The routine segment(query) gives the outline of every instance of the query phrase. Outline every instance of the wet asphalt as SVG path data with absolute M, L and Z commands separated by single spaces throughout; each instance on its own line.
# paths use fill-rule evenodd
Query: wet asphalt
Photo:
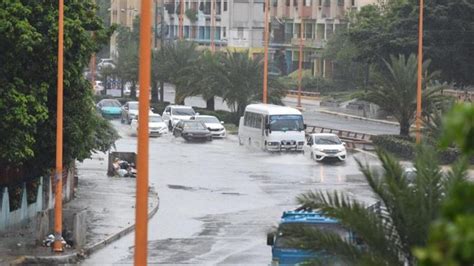
M 374 202 L 365 180 L 358 170 L 355 158 L 372 164 L 376 163 L 372 157 L 362 153 L 350 154 L 345 163 L 317 163 L 299 153 L 268 153 L 239 145 L 236 136 L 230 135 L 226 138 L 204 143 L 189 143 L 169 135 L 150 139 L 150 185 L 154 186 L 160 197 L 160 210 L 149 222 L 148 262 L 159 264 L 195 264 L 204 265 L 227 264 L 250 265 L 268 265 L 271 260 L 271 248 L 266 245 L 266 233 L 277 224 L 283 211 L 297 208 L 295 197 L 303 192 L 314 189 L 331 191 L 340 190 L 369 204 Z M 84 265 L 99 264 L 133 264 L 134 233 L 132 233 L 94 254 L 83 262 Z M 122 137 L 117 143 L 117 151 L 136 151 L 136 138 L 132 134 L 130 127 L 113 121 Z

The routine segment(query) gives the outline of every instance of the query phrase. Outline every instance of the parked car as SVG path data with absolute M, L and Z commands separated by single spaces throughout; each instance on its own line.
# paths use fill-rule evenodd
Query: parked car
M 128 101 L 122 106 L 121 123 L 125 123 L 130 124 L 133 119 L 137 119 L 138 113 L 138 101 Z
M 148 128 L 149 126 L 149 136 L 160 136 L 168 132 L 168 128 L 166 124 L 164 122 L 159 114 L 155 114 L 150 112 L 149 117 Z M 138 134 L 138 116 L 136 116 L 131 122 L 131 126 L 134 131 L 134 132 Z
M 115 68 L 115 65 L 113 59 L 109 58 L 103 58 L 102 60 L 101 58 L 97 66 L 98 70 L 102 70 L 100 69 L 107 67 Z
M 190 120 L 180 120 L 173 129 L 173 135 L 176 137 L 181 137 L 188 141 L 195 140 L 208 141 L 212 141 L 212 135 L 210 131 L 206 127 L 204 123 L 200 121 Z
M 100 101 L 99 101 L 96 106 L 100 114 L 105 118 L 117 118 L 121 117 L 122 110 L 121 105 L 119 101 L 115 99 L 104 99 Z
M 188 120 L 192 117 L 196 115 L 198 115 L 194 110 L 192 107 L 181 105 L 170 105 L 165 108 L 165 109 L 162 116 L 163 120 L 167 123 L 171 131 L 177 123 L 182 120 Z
M 191 118 L 192 120 L 201 121 L 205 124 L 206 127 L 210 130 L 213 137 L 223 138 L 226 137 L 226 130 L 224 126 L 223 125 L 224 121 L 220 121 L 214 116 L 202 115 L 198 115 Z
M 327 159 L 337 159 L 340 161 L 345 161 L 347 154 L 345 146 L 345 143 L 341 141 L 337 135 L 330 133 L 313 133 L 315 134 L 310 134 L 307 138 L 306 144 L 303 147 L 303 151 L 305 155 L 317 161 L 321 161 Z

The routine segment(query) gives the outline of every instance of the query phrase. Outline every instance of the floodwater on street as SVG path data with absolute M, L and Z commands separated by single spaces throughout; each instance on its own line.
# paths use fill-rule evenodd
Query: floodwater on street
M 347 162 L 329 164 L 317 163 L 298 153 L 268 153 L 239 145 L 236 136 L 230 135 L 226 138 L 204 143 L 188 143 L 169 134 L 156 138 L 150 138 L 150 185 L 155 187 L 160 197 L 160 207 L 158 213 L 149 221 L 149 263 L 166 264 L 212 264 L 268 265 L 271 260 L 271 248 L 266 245 L 266 233 L 277 224 L 283 211 L 297 208 L 295 197 L 303 192 L 314 189 L 343 191 L 369 204 L 374 202 L 365 180 L 358 170 L 355 158 L 375 164 L 373 157 L 361 153 L 349 155 Z M 86 265 L 95 264 L 128 264 L 133 262 L 134 232 L 94 254 L 82 263 Z M 130 126 L 113 121 L 122 137 L 117 143 L 117 151 L 136 151 L 136 138 L 131 133 Z

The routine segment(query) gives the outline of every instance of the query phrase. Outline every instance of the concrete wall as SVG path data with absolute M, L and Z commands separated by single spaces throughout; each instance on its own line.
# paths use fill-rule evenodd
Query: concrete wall
M 39 184 L 35 192 L 37 196 L 35 202 L 28 204 L 27 201 L 27 195 L 28 193 L 26 183 L 23 183 L 21 194 L 21 207 L 11 212 L 11 208 L 9 198 L 8 187 L 0 188 L 0 231 L 2 231 L 26 225 L 35 217 L 36 217 L 38 212 L 54 208 L 54 195 L 51 183 L 52 179 L 49 177 L 39 177 Z M 63 202 L 69 201 L 73 198 L 74 184 L 74 168 L 71 168 L 63 178 Z

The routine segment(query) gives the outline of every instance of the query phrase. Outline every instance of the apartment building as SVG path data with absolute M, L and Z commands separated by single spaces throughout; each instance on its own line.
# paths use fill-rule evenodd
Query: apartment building
M 224 49 L 239 50 L 250 49 L 252 54 L 262 52 L 264 23 L 263 20 L 263 6 L 264 0 L 215 0 L 215 17 L 214 40 L 217 49 Z M 212 23 L 211 19 L 212 5 L 211 0 L 184 0 L 185 14 L 183 21 L 183 31 L 184 39 L 193 41 L 204 47 L 209 46 L 211 42 Z M 165 39 L 170 40 L 178 39 L 179 33 L 179 24 L 180 0 L 165 0 L 165 10 L 163 18 L 168 30 Z
M 111 0 L 110 14 L 111 24 L 115 24 L 133 29 L 133 21 L 135 17 L 139 14 L 140 10 L 140 0 Z M 110 49 L 110 54 L 112 58 L 116 58 L 118 56 L 117 41 L 117 34 L 116 32 L 111 36 Z
M 334 68 L 332 62 L 322 59 L 322 52 L 327 42 L 335 32 L 348 26 L 348 22 L 346 18 L 347 12 L 354 10 L 359 10 L 362 6 L 375 3 L 378 0 L 271 0 L 271 38 L 270 45 L 272 54 L 276 57 L 284 58 L 285 68 L 281 72 L 288 73 L 292 72 L 298 68 L 300 35 L 302 27 L 303 29 L 303 42 L 304 46 L 303 55 L 303 68 L 312 70 L 313 75 L 331 78 Z

